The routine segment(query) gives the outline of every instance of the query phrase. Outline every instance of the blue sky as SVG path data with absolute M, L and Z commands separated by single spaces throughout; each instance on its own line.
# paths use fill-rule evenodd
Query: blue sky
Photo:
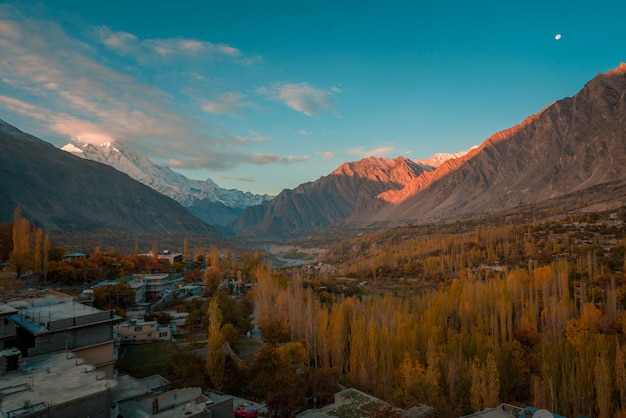
M 436 152 L 455 153 L 479 144 L 496 132 L 511 127 L 555 101 L 576 94 L 594 75 L 614 68 L 626 60 L 626 27 L 620 19 L 626 15 L 626 2 L 518 1 L 449 2 L 383 1 L 241 1 L 237 0 L 191 1 L 110 0 L 106 2 L 57 0 L 0 2 L 0 118 L 59 147 L 69 142 L 124 142 L 151 158 L 192 178 L 211 178 L 222 187 L 273 195 L 328 174 L 345 161 L 355 161 L 368 156 L 426 159 Z

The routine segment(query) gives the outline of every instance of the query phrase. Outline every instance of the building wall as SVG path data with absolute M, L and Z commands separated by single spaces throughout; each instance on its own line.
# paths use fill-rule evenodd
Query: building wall
M 211 418 L 232 418 L 234 414 L 233 415 L 234 406 L 232 397 L 225 400 L 213 404 L 208 406 L 208 408 L 211 413 Z
M 108 341 L 113 340 L 113 327 L 109 321 L 104 323 L 94 324 L 86 327 L 74 328 L 56 332 L 46 333 L 35 337 L 35 346 L 28 349 L 28 356 L 32 356 L 66 350 L 73 350 L 77 348 L 95 345 Z
M 106 389 L 98 393 L 88 396 L 76 399 L 60 404 L 53 404 L 46 408 L 28 413 L 19 415 L 20 418 L 39 418 L 62 417 L 79 417 L 102 418 L 111 418 L 111 391 Z
M 115 341 L 111 340 L 100 344 L 76 349 L 72 350 L 78 357 L 84 359 L 86 363 L 94 365 L 97 371 L 101 371 L 105 372 L 107 378 L 113 378 L 114 366 L 114 360 Z
M 118 325 L 119 334 L 121 338 L 122 342 L 145 342 L 159 340 L 167 340 L 171 339 L 171 332 L 168 326 L 163 327 L 159 326 L 156 321 L 144 321 L 146 322 L 127 323 Z

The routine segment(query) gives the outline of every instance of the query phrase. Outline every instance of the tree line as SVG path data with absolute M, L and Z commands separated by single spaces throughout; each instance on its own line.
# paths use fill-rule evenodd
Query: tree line
M 417 292 L 371 291 L 365 295 L 349 296 L 334 293 L 331 298 L 320 298 L 320 289 L 310 285 L 311 278 L 301 270 L 293 270 L 291 276 L 260 265 L 255 272 L 258 284 L 254 292 L 259 325 L 267 342 L 278 347 L 288 342 L 299 342 L 306 351 L 308 365 L 314 370 L 332 370 L 343 384 L 356 387 L 402 407 L 425 403 L 436 407 L 441 416 L 458 416 L 505 402 L 522 406 L 531 405 L 567 416 L 626 417 L 626 332 L 623 238 L 615 240 L 613 248 L 603 248 L 601 238 L 578 240 L 569 234 L 550 234 L 551 225 L 509 225 L 396 242 L 388 247 L 369 248 L 370 258 L 355 248 L 348 249 L 361 255 L 361 260 L 343 259 L 345 273 L 357 265 L 370 265 L 353 271 L 393 271 L 398 268 L 423 274 L 437 274 L 439 285 Z M 479 274 L 481 264 L 496 261 L 507 267 L 494 272 Z M 405 269 L 406 263 L 422 267 L 415 270 Z

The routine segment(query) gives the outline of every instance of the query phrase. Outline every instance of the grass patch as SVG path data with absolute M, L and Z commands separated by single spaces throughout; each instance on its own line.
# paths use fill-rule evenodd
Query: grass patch
M 118 362 L 118 369 L 123 372 L 138 378 L 146 377 L 157 373 L 163 374 L 172 355 L 176 350 L 174 343 L 167 341 L 156 341 L 156 342 L 141 344 L 130 344 L 122 345 Z

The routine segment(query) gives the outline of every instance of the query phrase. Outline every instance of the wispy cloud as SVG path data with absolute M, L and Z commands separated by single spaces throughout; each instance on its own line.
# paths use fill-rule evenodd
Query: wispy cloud
M 218 179 L 225 180 L 243 182 L 255 182 L 257 181 L 251 178 L 234 177 L 222 176 L 218 176 Z
M 225 169 L 234 165 L 243 163 L 262 166 L 265 165 L 290 164 L 303 162 L 309 160 L 309 156 L 281 156 L 276 154 L 254 153 L 225 152 L 218 155 L 212 154 L 204 154 L 201 156 L 195 156 L 182 159 L 171 159 L 167 160 L 168 166 L 175 168 L 193 169 L 204 168 L 208 166 L 218 169 Z
M 335 111 L 336 97 L 333 90 L 328 91 L 322 90 L 305 83 L 288 83 L 274 86 L 270 88 L 265 87 L 258 90 L 259 92 L 268 96 L 274 99 L 282 101 L 289 107 L 308 116 L 312 116 L 320 113 L 323 111 Z
M 330 151 L 326 151 L 322 152 L 318 152 L 317 154 L 322 156 L 323 158 L 328 159 L 333 158 L 337 155 L 334 152 Z
M 378 157 L 384 156 L 389 154 L 393 151 L 394 147 L 383 147 L 373 148 L 369 149 L 364 147 L 359 147 L 357 148 L 348 149 L 346 152 L 350 155 L 365 157 L 373 156 Z
M 301 129 L 297 131 L 298 134 L 302 136 L 308 136 L 312 135 L 312 132 L 304 129 Z
M 238 115 L 240 109 L 248 107 L 257 107 L 254 103 L 244 100 L 244 95 L 237 92 L 228 92 L 219 95 L 215 100 L 205 100 L 201 107 L 205 112 L 222 115 L 223 114 L 234 115 Z
M 96 143 L 122 141 L 159 162 L 170 161 L 174 167 L 191 167 L 218 170 L 228 169 L 242 164 L 287 164 L 307 158 L 252 152 L 251 146 L 269 140 L 266 136 L 254 132 L 245 138 L 232 134 L 222 127 L 202 120 L 203 112 L 178 102 L 174 96 L 182 90 L 179 85 L 172 87 L 158 87 L 138 80 L 137 74 L 152 71 L 151 67 L 138 60 L 134 67 L 121 58 L 124 54 L 136 54 L 140 56 L 169 57 L 196 57 L 232 59 L 236 65 L 245 65 L 245 57 L 239 49 L 228 45 L 179 38 L 142 40 L 130 33 L 113 31 L 105 27 L 96 28 L 81 38 L 71 35 L 55 22 L 23 15 L 17 7 L 0 4 L 0 53 L 0 108 L 31 120 L 58 142 L 73 139 L 79 141 Z M 205 102 L 204 111 L 223 114 L 254 105 L 238 92 L 227 92 Z M 185 69 L 185 74 L 202 74 L 204 67 L 194 62 L 195 67 Z M 172 65 L 167 76 L 173 79 L 181 78 Z M 109 54 L 104 54 L 111 49 L 121 55 Z M 98 41 L 92 43 L 94 32 Z
M 238 58 L 242 56 L 242 52 L 237 48 L 224 44 L 181 38 L 140 39 L 133 34 L 121 31 L 114 31 L 105 26 L 100 26 L 95 29 L 95 33 L 100 42 L 109 48 L 123 54 L 154 53 L 162 57 L 180 55 L 200 55 L 217 57 L 222 56 L 233 58 Z

